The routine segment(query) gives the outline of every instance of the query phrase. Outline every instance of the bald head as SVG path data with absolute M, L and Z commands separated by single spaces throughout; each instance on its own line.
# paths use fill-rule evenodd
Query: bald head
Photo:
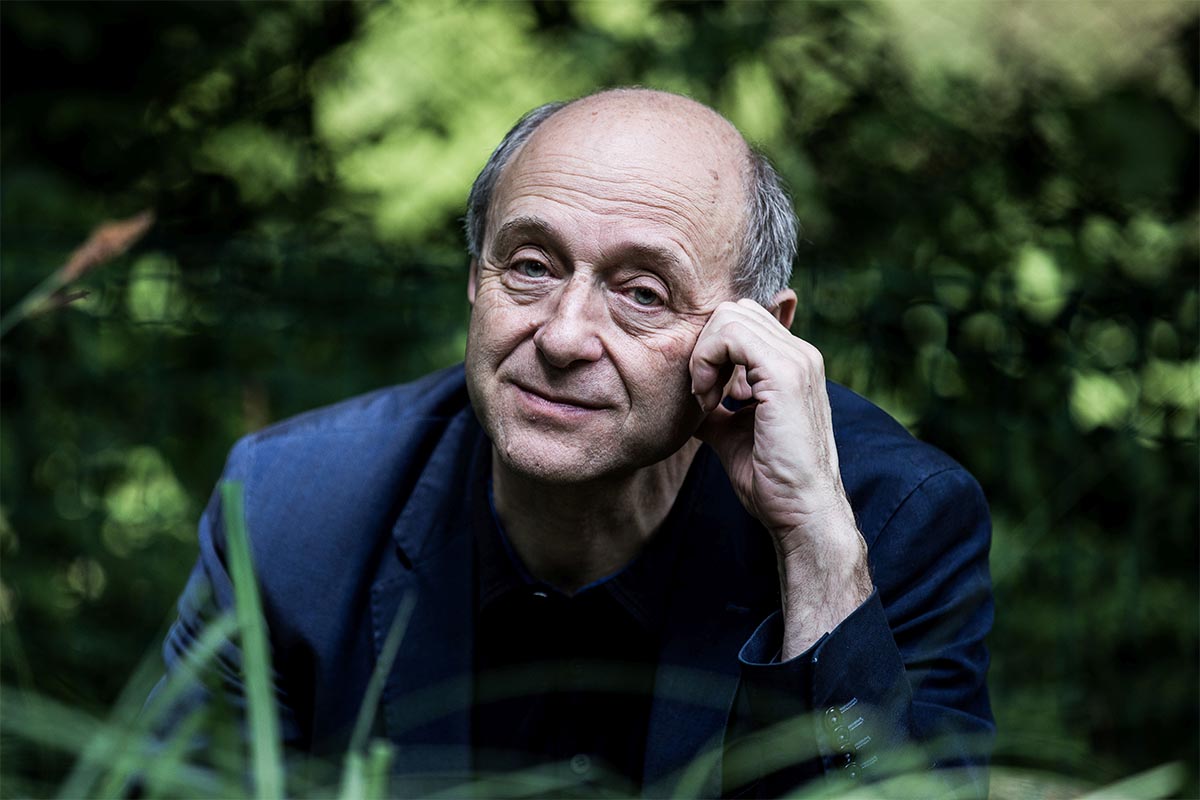
M 539 128 L 539 133 L 546 135 L 591 132 L 600 138 L 633 143 L 633 151 L 647 146 L 662 145 L 679 153 L 681 157 L 699 160 L 709 168 L 724 167 L 731 174 L 741 176 L 751 151 L 741 135 L 731 123 L 711 108 L 683 96 L 649 89 L 617 88 L 588 96 L 565 105 Z
M 546 168 L 585 173 L 593 190 L 603 193 L 605 181 L 646 182 L 662 190 L 663 206 L 677 205 L 677 210 L 703 222 L 702 237 L 709 240 L 737 295 L 751 297 L 766 304 L 775 293 L 787 285 L 794 256 L 797 227 L 791 206 L 767 160 L 749 147 L 735 127 L 713 109 L 683 96 L 647 89 L 621 88 L 608 90 L 567 103 L 552 103 L 536 108 L 523 117 L 498 146 L 471 190 L 466 221 L 469 251 L 474 259 L 483 252 L 494 194 L 511 166 L 534 164 Z M 527 177 L 528 169 L 511 171 Z

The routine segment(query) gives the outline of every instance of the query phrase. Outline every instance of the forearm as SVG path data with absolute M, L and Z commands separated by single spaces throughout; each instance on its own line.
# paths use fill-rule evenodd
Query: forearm
M 795 547 L 779 555 L 780 574 L 784 581 L 783 609 L 764 622 L 742 650 L 742 700 L 735 740 L 759 763 L 803 763 L 795 770 L 761 781 L 751 791 L 758 796 L 782 794 L 815 774 L 850 776 L 855 771 L 872 780 L 921 770 L 921 765 L 943 768 L 929 778 L 972 796 L 987 797 L 986 765 L 994 726 L 986 694 L 987 650 L 982 641 L 992 623 L 992 604 L 987 569 L 989 526 L 985 501 L 975 482 L 961 469 L 938 471 L 907 492 L 882 531 L 871 534 L 871 577 L 879 589 L 837 622 L 836 600 L 821 604 L 812 599 L 827 584 Z M 767 731 L 796 716 L 809 718 L 808 737 L 794 737 L 778 746 L 791 748 L 792 760 L 774 756 L 750 733 Z M 733 789 L 742 776 L 732 772 L 727 787 Z M 751 781 L 771 770 L 756 768 Z M 813 764 L 809 758 L 814 749 L 822 754 Z
M 784 629 L 782 659 L 787 660 L 806 651 L 825 634 L 833 630 L 867 599 L 873 591 L 866 545 L 854 522 L 852 511 L 847 503 L 825 519 L 807 526 L 809 530 L 797 530 L 788 535 L 776 537 Z

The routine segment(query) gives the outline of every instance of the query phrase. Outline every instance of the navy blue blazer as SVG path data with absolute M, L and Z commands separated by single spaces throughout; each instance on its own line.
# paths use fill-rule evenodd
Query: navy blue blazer
M 974 790 L 985 797 L 987 744 L 994 727 L 986 690 L 987 646 L 993 611 L 987 560 L 991 530 L 985 500 L 974 478 L 943 453 L 916 440 L 882 411 L 842 386 L 828 385 L 843 481 L 868 547 L 876 593 L 802 656 L 777 664 L 782 634 L 775 556 L 766 532 L 740 506 L 714 453 L 702 447 L 688 479 L 702 482 L 687 513 L 691 531 L 673 579 L 648 731 L 643 780 L 645 795 L 772 794 L 823 774 L 858 779 L 880 774 L 915 742 L 926 743 L 935 766 L 956 768 Z M 404 596 L 416 599 L 413 614 L 377 710 L 377 733 L 398 745 L 393 789 L 409 795 L 464 781 L 470 774 L 474 575 L 471 496 L 490 472 L 490 446 L 469 403 L 461 365 L 284 421 L 237 442 L 222 478 L 244 483 L 246 519 L 270 637 L 283 734 L 291 748 L 327 755 L 345 747 L 378 653 Z M 233 607 L 218 497 L 216 492 L 199 525 L 200 553 L 163 649 L 169 670 L 174 668 L 217 608 Z M 226 692 L 238 699 L 238 652 L 230 647 L 218 662 Z M 763 782 L 752 777 L 788 765 Z M 777 725 L 778 736 L 754 735 Z

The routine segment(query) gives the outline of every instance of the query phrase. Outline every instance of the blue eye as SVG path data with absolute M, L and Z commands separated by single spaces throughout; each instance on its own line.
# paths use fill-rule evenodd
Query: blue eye
M 525 277 L 534 278 L 539 278 L 544 277 L 548 274 L 548 270 L 546 266 L 540 262 L 529 260 L 523 260 L 518 262 L 514 265 L 514 269 Z
M 658 305 L 662 302 L 657 293 L 645 287 L 636 287 L 632 290 L 631 295 L 636 304 L 649 307 Z

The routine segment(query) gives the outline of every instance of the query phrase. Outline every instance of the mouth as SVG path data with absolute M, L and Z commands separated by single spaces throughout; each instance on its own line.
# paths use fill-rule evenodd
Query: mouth
M 598 411 L 608 407 L 608 404 L 586 398 L 582 398 L 539 389 L 534 389 L 514 382 L 513 384 L 527 404 L 553 411 L 581 413 Z

